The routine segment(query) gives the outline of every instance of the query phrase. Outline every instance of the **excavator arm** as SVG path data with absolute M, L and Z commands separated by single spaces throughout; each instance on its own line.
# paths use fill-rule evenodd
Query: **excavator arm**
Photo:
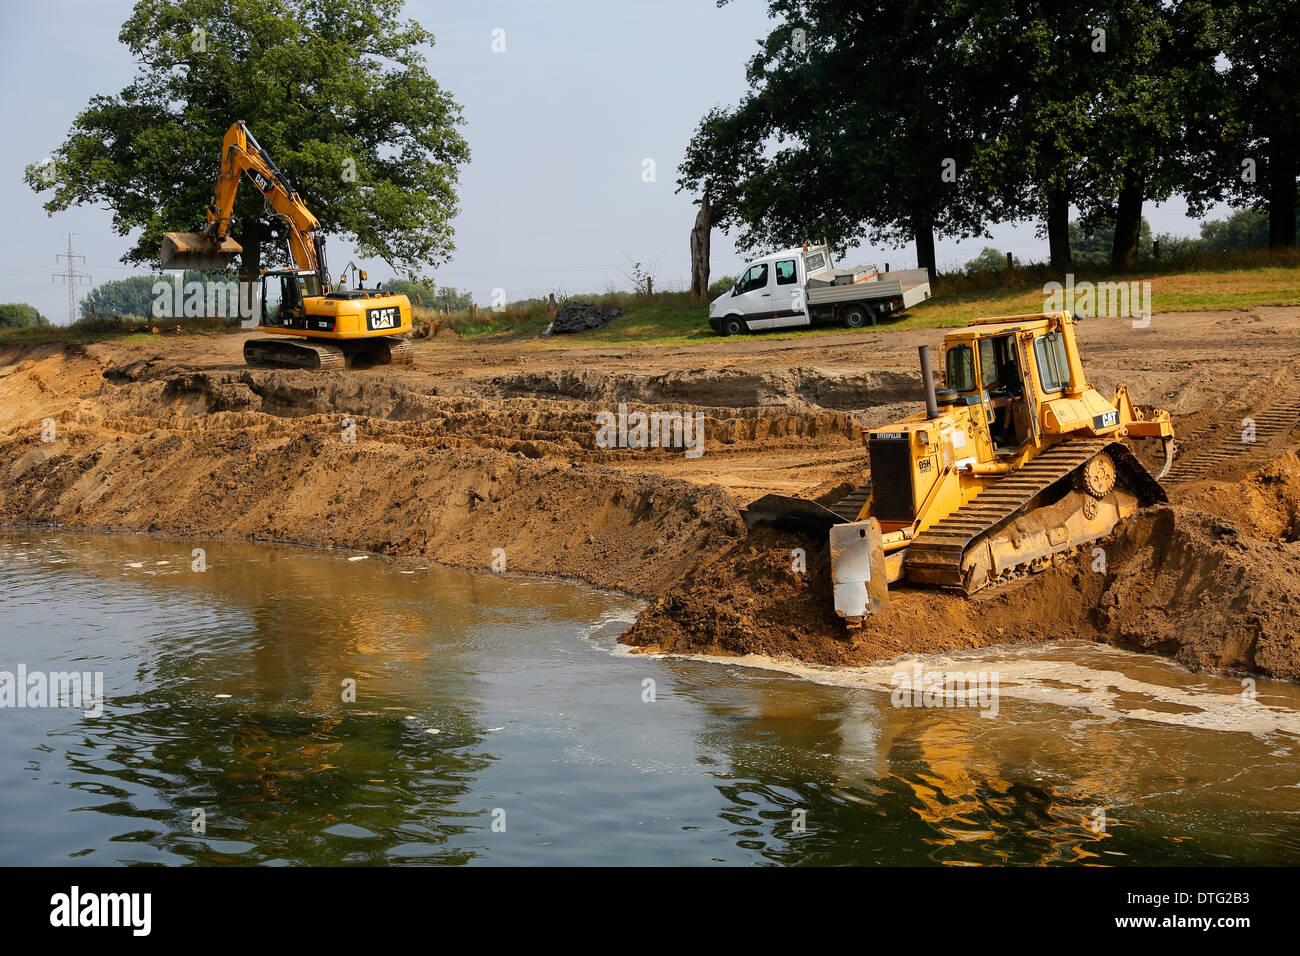
M 162 268 L 167 269 L 225 269 L 242 251 L 242 247 L 228 235 L 234 204 L 241 178 L 247 176 L 286 227 L 290 253 L 298 269 L 317 271 L 324 289 L 328 287 L 328 276 L 324 260 L 323 240 L 316 217 L 309 211 L 294 188 L 249 131 L 243 121 L 236 121 L 228 129 L 223 140 L 220 165 L 212 200 L 206 207 L 207 224 L 199 233 L 166 233 L 162 250 Z

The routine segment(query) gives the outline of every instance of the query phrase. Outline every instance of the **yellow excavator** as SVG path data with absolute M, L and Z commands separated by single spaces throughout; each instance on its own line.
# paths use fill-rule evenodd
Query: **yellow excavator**
M 743 514 L 748 527 L 764 522 L 784 530 L 829 532 L 835 611 L 849 626 L 859 626 L 888 600 L 888 585 L 900 581 L 975 593 L 1063 563 L 1075 549 L 1105 536 L 1140 507 L 1167 499 L 1159 481 L 1168 471 L 1174 455 L 1173 425 L 1166 410 L 1134 406 L 1123 384 L 1108 401 L 1086 379 L 1075 336 L 1076 319 L 1070 312 L 981 318 L 945 335 L 942 347 L 942 388 L 935 387 L 928 346 L 919 347 L 926 411 L 866 434 L 871 481 L 832 506 L 771 494 L 751 503 Z M 1165 465 L 1154 477 L 1124 441 L 1137 438 L 1162 440 Z
M 243 248 L 228 234 L 237 190 L 244 175 L 256 186 L 285 229 L 295 269 L 262 270 L 259 329 L 276 336 L 245 341 L 244 358 L 251 365 L 316 369 L 412 362 L 411 347 L 405 336 L 411 329 L 411 307 L 407 296 L 366 288 L 332 290 L 325 258 L 324 238 L 319 223 L 287 179 L 241 121 L 234 122 L 225 134 L 213 198 L 206 208 L 207 224 L 199 233 L 166 233 L 161 254 L 163 269 L 221 270 L 229 267 Z

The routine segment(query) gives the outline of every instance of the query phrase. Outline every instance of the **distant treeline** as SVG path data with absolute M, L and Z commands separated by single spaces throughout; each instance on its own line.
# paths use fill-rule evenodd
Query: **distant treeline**
M 1263 214 L 1248 221 L 1256 247 L 1294 248 L 1300 149 L 1300 16 L 1295 0 L 1131 0 L 1036 2 L 1025 0 L 767 0 L 774 26 L 747 65 L 748 91 L 735 106 L 713 109 L 702 118 L 679 170 L 678 186 L 696 195 L 706 221 L 736 234 L 742 249 L 769 249 L 824 237 L 840 251 L 864 240 L 880 246 L 915 241 L 919 264 L 935 271 L 935 238 L 977 238 L 1003 222 L 1036 221 L 1047 240 L 1052 268 L 1069 267 L 1075 255 L 1069 227 L 1074 214 L 1085 236 L 1109 235 L 1108 260 L 1117 269 L 1132 268 L 1139 253 L 1143 206 L 1182 195 L 1195 218 L 1220 201 Z M 1202 235 L 1207 245 L 1236 240 L 1229 235 Z
M 1233 253 L 1260 250 L 1268 248 L 1268 216 L 1263 210 L 1239 210 L 1225 220 L 1207 220 L 1199 224 L 1200 237 L 1177 236 L 1166 233 L 1153 236 L 1149 222 L 1144 217 L 1141 221 L 1139 247 L 1147 261 L 1152 260 L 1158 247 L 1160 260 L 1173 264 L 1217 253 Z M 1103 266 L 1109 263 L 1113 242 L 1113 226 L 1102 226 L 1087 234 L 1078 222 L 1071 222 L 1069 228 L 1070 253 L 1073 266 Z M 985 247 L 979 256 L 966 262 L 963 271 L 968 274 L 1005 269 L 1007 265 L 1005 253 L 993 247 Z M 1014 264 L 1022 265 L 1017 256 Z
M 49 322 L 35 307 L 24 303 L 11 303 L 7 304 L 0 304 L 0 328 L 16 328 L 49 326 Z
M 153 287 L 161 280 L 170 286 L 175 280 L 175 273 L 164 275 L 142 275 L 107 281 L 95 286 L 80 302 L 80 316 L 82 321 L 89 321 L 97 317 L 150 317 L 157 297 Z M 407 295 L 412 303 L 428 308 L 446 311 L 462 311 L 468 309 L 471 302 L 469 295 L 458 291 L 453 287 L 432 287 L 426 284 L 397 279 L 382 282 L 383 289 Z M 185 271 L 181 278 L 183 283 L 194 282 L 233 282 L 238 280 L 237 273 L 232 270 L 224 272 Z

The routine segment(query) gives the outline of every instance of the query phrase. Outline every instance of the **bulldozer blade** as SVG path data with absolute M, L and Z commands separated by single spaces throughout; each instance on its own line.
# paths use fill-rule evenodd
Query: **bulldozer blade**
M 230 267 L 242 251 L 241 245 L 229 237 L 217 244 L 198 233 L 173 232 L 165 234 L 161 252 L 162 269 L 222 271 Z
M 830 527 L 831 571 L 835 612 L 850 625 L 861 624 L 864 618 L 880 611 L 888 600 L 888 584 L 886 566 L 879 524 L 874 518 L 865 521 L 839 524 Z
M 768 494 L 750 503 L 741 513 L 748 531 L 760 523 L 767 523 L 777 530 L 821 534 L 834 525 L 845 522 L 844 518 L 814 501 L 776 494 Z

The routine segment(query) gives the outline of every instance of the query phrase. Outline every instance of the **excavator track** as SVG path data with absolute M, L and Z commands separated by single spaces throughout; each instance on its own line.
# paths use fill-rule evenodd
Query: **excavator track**
M 408 365 L 413 363 L 414 350 L 409 340 L 401 336 L 385 336 L 381 338 L 327 342 L 312 339 L 284 338 L 249 339 L 244 346 L 245 361 L 250 365 L 261 367 L 318 370 L 342 369 L 346 367 L 395 364 Z
M 969 594 L 983 587 L 986 581 L 973 585 L 963 563 L 968 552 L 980 541 L 1038 504 L 1043 493 L 1058 482 L 1075 474 L 1093 457 L 1108 451 L 1134 486 L 1139 500 L 1144 504 L 1165 499 L 1158 483 L 1123 443 L 1102 439 L 1063 443 L 1039 455 L 1023 467 L 990 484 L 975 498 L 916 537 L 908 547 L 903 571 L 909 581 L 959 589 Z M 1061 553 L 1073 550 L 1074 542 L 1062 542 Z
M 1252 418 L 1255 424 L 1254 443 L 1243 441 L 1241 431 L 1234 427 L 1212 447 L 1195 455 L 1176 461 L 1165 479 L 1166 484 L 1199 480 L 1211 475 L 1222 465 L 1241 460 L 1274 439 L 1290 434 L 1300 422 L 1300 398 L 1292 398 L 1273 403 Z
M 316 370 L 344 369 L 348 361 L 344 349 L 334 344 L 307 339 L 287 338 L 248 339 L 244 344 L 244 355 L 246 363 L 254 366 L 276 368 L 294 368 Z
M 387 349 L 387 358 L 381 358 L 378 364 L 387 364 L 410 365 L 414 360 L 414 348 L 407 338 L 400 336 L 389 336 L 380 340 Z

